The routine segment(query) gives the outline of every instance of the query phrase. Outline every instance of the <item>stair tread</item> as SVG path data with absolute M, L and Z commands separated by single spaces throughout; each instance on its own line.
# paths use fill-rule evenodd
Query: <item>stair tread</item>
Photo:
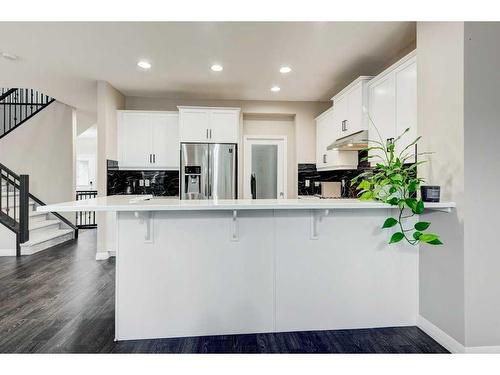
M 31 246 L 47 241 L 63 236 L 72 232 L 74 231 L 71 229 L 53 229 L 49 230 L 43 231 L 37 234 L 30 235 L 30 237 L 29 241 L 25 242 L 26 243 L 21 244 L 22 247 Z
M 41 212 L 33 210 L 34 211 L 29 211 L 29 217 L 33 217 L 38 216 L 47 215 L 47 212 Z
M 30 223 L 29 228 L 29 230 L 34 230 L 61 223 L 59 222 L 61 221 L 53 219 L 55 220 L 45 220 L 33 223 Z

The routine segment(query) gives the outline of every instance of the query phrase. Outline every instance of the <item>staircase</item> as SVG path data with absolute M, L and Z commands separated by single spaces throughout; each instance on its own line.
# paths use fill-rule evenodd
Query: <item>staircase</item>
M 56 100 L 33 89 L 15 88 L 0 88 L 0 138 L 4 137 L 49 105 Z
M 78 238 L 78 229 L 64 217 L 56 213 L 41 213 L 36 211 L 37 206 L 46 205 L 36 197 L 29 193 L 29 176 L 25 175 L 18 175 L 0 163 L 0 224 L 5 226 L 16 234 L 17 243 L 16 248 L 16 256 L 29 255 L 49 248 L 56 245 Z

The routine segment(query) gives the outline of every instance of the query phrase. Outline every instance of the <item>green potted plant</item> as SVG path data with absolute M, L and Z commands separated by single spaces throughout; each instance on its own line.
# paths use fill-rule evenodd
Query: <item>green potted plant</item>
M 408 220 L 414 216 L 422 214 L 425 208 L 423 200 L 417 198 L 417 193 L 423 180 L 417 176 L 417 166 L 426 162 L 422 161 L 409 164 L 407 162 L 414 156 L 413 149 L 421 137 L 417 137 L 414 141 L 402 147 L 402 151 L 396 154 L 395 149 L 396 144 L 401 141 L 403 135 L 408 132 L 409 128 L 386 146 L 377 128 L 369 116 L 368 116 L 374 128 L 378 134 L 379 140 L 368 140 L 369 144 L 365 151 L 377 150 L 376 154 L 366 156 L 362 160 L 378 159 L 374 169 L 363 173 L 354 178 L 351 183 L 355 186 L 357 185 L 359 199 L 364 201 L 371 200 L 383 202 L 395 207 L 398 213 L 395 217 L 388 217 L 384 222 L 381 228 L 390 228 L 397 227 L 397 231 L 392 234 L 389 243 L 395 243 L 405 240 L 411 245 L 415 245 L 421 242 L 433 245 L 441 245 L 442 243 L 438 235 L 427 231 L 432 223 L 421 220 L 409 227 Z M 416 155 L 423 155 L 429 153 L 420 153 Z

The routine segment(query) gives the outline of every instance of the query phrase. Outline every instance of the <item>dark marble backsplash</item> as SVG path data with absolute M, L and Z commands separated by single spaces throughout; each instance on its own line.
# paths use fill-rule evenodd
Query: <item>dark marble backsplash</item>
M 316 165 L 311 163 L 312 164 L 298 164 L 298 195 L 309 195 L 320 194 L 321 192 L 320 188 L 314 186 L 314 182 L 340 182 L 345 179 L 347 186 L 347 191 L 346 198 L 356 198 L 357 195 L 355 187 L 350 186 L 350 180 L 367 169 L 344 170 L 326 171 L 317 171 Z M 310 180 L 310 186 L 306 188 L 306 180 Z
M 118 169 L 117 163 L 111 163 L 114 161 L 108 160 L 107 179 L 107 195 L 143 194 L 151 194 L 157 196 L 179 196 L 179 171 L 155 170 L 122 170 Z M 150 180 L 150 187 L 140 186 L 140 180 Z

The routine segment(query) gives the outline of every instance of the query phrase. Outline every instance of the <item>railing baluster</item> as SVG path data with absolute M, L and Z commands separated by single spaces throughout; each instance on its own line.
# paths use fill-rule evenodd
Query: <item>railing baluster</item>
M 0 138 L 33 116 L 55 100 L 49 96 L 32 89 L 20 88 L 2 89 L 0 91 L 0 109 L 2 113 L 0 113 Z

